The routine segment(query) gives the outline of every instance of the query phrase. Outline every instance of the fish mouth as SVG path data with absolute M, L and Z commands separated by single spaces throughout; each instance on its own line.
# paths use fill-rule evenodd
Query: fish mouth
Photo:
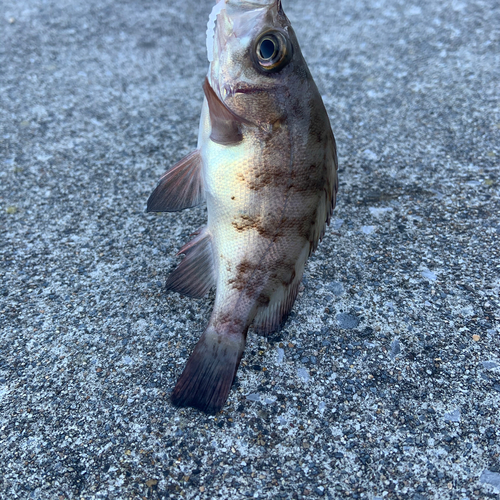
M 266 89 L 257 87 L 237 87 L 234 92 L 234 94 L 251 94 L 261 92 L 266 92 L 270 90 Z
M 242 81 L 235 84 L 231 93 L 234 95 L 237 94 L 250 94 L 262 92 L 269 92 L 269 89 L 262 87 L 255 86 L 245 82 Z
M 228 97 L 234 96 L 238 94 L 250 94 L 262 92 L 268 92 L 271 90 L 266 88 L 253 86 L 245 82 L 239 82 L 233 85 L 223 85 L 217 84 L 216 87 L 212 85 L 212 88 L 217 88 L 219 95 L 223 103 L 227 106 L 224 100 Z

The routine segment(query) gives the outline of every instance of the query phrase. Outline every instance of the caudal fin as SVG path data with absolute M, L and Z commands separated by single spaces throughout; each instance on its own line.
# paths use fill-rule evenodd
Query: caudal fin
M 235 334 L 218 333 L 213 327 L 209 326 L 195 347 L 172 393 L 171 400 L 174 405 L 181 407 L 189 406 L 200 410 L 206 413 L 214 414 L 221 410 L 226 401 L 243 353 L 246 337 L 246 332 Z

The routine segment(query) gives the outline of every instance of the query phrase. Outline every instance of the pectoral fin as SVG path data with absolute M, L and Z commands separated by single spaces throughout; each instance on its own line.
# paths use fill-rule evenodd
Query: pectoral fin
M 203 85 L 203 89 L 206 97 L 209 109 L 211 125 L 211 133 L 210 138 L 212 141 L 222 145 L 229 145 L 239 143 L 243 138 L 241 129 L 241 125 L 244 121 L 239 117 L 227 108 L 217 95 L 206 78 Z
M 206 227 L 199 231 L 198 235 L 186 244 L 179 250 L 178 254 L 185 254 L 185 256 L 178 266 L 169 276 L 166 283 L 166 289 L 174 291 L 195 298 L 200 298 L 204 296 L 215 283 L 215 273 L 212 243 L 212 237 Z
M 182 159 L 163 175 L 158 185 L 149 198 L 147 204 L 147 212 L 168 212 L 177 211 L 195 206 L 201 203 L 204 199 L 204 193 L 202 175 L 202 161 L 199 149 L 191 153 Z

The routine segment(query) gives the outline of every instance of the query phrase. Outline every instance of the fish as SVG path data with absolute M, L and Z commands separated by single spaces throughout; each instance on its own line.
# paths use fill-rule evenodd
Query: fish
M 171 394 L 171 402 L 177 407 L 192 407 L 213 415 L 224 407 L 242 357 L 249 329 L 260 335 L 267 336 L 281 328 L 290 312 L 297 296 L 306 261 L 322 239 L 336 203 L 338 187 L 336 143 L 323 101 L 302 54 L 297 38 L 280 0 L 218 0 L 212 9 L 207 27 L 207 50 L 209 69 L 202 86 L 204 95 L 199 128 L 197 149 L 179 161 L 163 175 L 147 202 L 147 212 L 172 212 L 207 203 L 207 223 L 178 251 L 185 256 L 166 280 L 166 289 L 194 298 L 202 298 L 215 286 L 215 300 L 208 324 L 191 354 Z

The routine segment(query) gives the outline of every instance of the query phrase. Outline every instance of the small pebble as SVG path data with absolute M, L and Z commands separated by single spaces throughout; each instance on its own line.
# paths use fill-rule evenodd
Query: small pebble
M 444 420 L 448 422 L 460 422 L 461 418 L 461 414 L 459 409 L 456 409 L 452 411 L 444 414 Z
M 310 380 L 310 376 L 308 371 L 304 368 L 300 368 L 297 370 L 297 374 L 304 382 L 308 382 Z
M 361 232 L 368 235 L 373 233 L 376 229 L 376 227 L 372 225 L 365 225 L 361 227 Z
M 351 314 L 347 313 L 339 313 L 336 318 L 339 326 L 339 327 L 345 329 L 351 329 L 356 328 L 359 324 L 359 319 L 355 316 Z
M 435 281 L 437 279 L 437 275 L 433 272 L 427 269 L 421 271 L 421 275 L 425 278 L 431 281 Z
M 485 469 L 481 474 L 479 481 L 484 484 L 488 484 L 496 488 L 500 494 L 500 473 L 496 472 L 493 472 L 487 469 Z

